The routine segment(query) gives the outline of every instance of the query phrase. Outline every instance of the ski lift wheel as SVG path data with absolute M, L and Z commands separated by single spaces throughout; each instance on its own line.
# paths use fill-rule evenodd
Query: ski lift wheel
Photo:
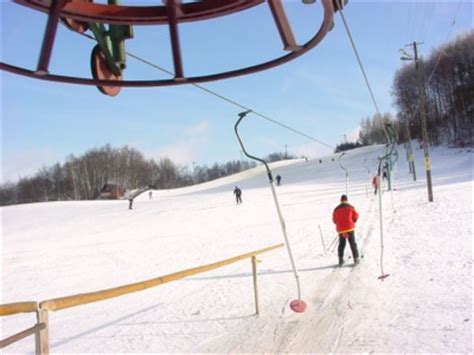
M 61 20 L 62 22 L 69 30 L 77 32 L 82 34 L 82 33 L 86 32 L 89 28 L 89 26 L 87 22 L 79 21 L 72 19 L 66 18 L 62 18 Z M 69 2 L 90 3 L 94 0 L 69 0 Z
M 298 313 L 302 313 L 306 310 L 307 306 L 305 302 L 303 300 L 297 299 L 298 300 L 294 300 L 290 303 L 290 307 L 294 312 Z
M 111 80 L 118 81 L 122 80 L 122 75 L 117 75 L 113 73 L 109 67 L 104 53 L 98 44 L 93 49 L 91 55 L 91 69 L 93 78 L 97 80 Z M 109 96 L 116 96 L 120 92 L 121 88 L 120 86 L 97 86 L 98 90 L 102 93 Z

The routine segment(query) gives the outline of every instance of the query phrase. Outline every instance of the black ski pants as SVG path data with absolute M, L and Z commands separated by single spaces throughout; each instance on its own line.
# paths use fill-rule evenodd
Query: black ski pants
M 352 231 L 351 232 L 347 232 L 343 234 L 347 234 L 350 236 L 347 238 L 343 237 L 342 234 L 339 234 L 339 239 L 338 254 L 339 258 L 343 258 L 344 254 L 344 250 L 346 245 L 346 240 L 350 241 L 349 242 L 352 253 L 352 255 L 354 259 L 359 258 L 359 254 L 357 246 L 355 239 L 355 233 L 356 232 Z

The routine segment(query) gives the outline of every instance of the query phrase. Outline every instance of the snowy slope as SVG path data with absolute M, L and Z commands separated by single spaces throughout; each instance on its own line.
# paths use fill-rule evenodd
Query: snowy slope
M 298 295 L 285 248 L 261 255 L 259 269 L 260 316 L 255 318 L 251 265 L 247 260 L 226 267 L 134 294 L 50 313 L 50 336 L 51 352 L 75 353 L 240 352 L 472 352 L 472 152 L 437 147 L 433 152 L 434 203 L 428 203 L 420 150 L 416 152 L 418 182 L 412 182 L 401 148 L 394 193 L 383 194 L 384 245 L 384 271 L 391 276 L 380 282 L 380 238 L 378 200 L 371 194 L 368 173 L 363 162 L 374 172 L 377 156 L 382 154 L 383 146 L 372 146 L 348 152 L 341 162 L 349 171 L 349 198 L 361 215 L 356 235 L 363 257 L 360 267 L 336 269 L 335 235 L 331 214 L 345 188 L 345 176 L 336 159 L 285 162 L 273 164 L 274 174 L 282 175 L 282 186 L 277 188 L 301 282 L 303 298 L 308 304 L 307 313 L 294 314 L 287 304 Z M 137 198 L 130 212 L 127 201 L 51 202 L 2 208 L 2 303 L 45 299 L 99 290 L 139 281 L 223 259 L 283 242 L 283 238 L 263 166 L 250 171 L 188 188 L 154 192 L 152 201 L 146 194 Z M 2 317 L 2 339 L 33 324 L 34 314 Z M 31 353 L 35 350 L 32 337 L 5 348 L 5 353 Z M 243 189 L 243 204 L 236 206 L 231 192 L 236 184 Z M 318 225 L 322 231 L 327 251 L 323 249 Z

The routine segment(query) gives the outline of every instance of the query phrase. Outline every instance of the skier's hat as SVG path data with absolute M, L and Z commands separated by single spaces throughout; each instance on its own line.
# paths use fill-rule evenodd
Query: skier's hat
M 343 194 L 341 197 L 341 201 L 348 201 L 347 195 Z

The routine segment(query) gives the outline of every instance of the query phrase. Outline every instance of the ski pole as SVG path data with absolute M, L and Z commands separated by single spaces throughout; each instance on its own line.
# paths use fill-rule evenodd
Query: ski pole
M 324 254 L 326 254 L 326 249 L 324 240 L 322 230 L 321 231 L 321 227 L 322 226 L 318 225 L 320 233 L 320 235 L 324 251 Z
M 334 245 L 337 240 L 338 240 L 339 236 L 335 236 L 337 237 L 333 240 L 328 248 L 328 251 L 330 249 L 332 245 Z

